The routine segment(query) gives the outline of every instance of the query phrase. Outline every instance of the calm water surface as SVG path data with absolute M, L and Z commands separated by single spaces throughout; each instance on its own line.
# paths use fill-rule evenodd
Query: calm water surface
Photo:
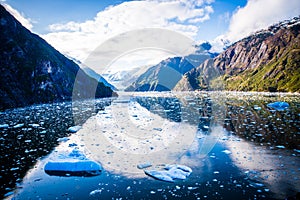
M 8 126 L 0 128 L 1 156 L 1 194 L 14 199 L 177 199 L 282 199 L 299 195 L 300 189 L 300 96 L 293 94 L 212 92 L 208 93 L 121 93 L 118 99 L 97 100 L 95 107 L 93 103 L 76 102 L 78 104 L 65 103 L 35 106 L 1 112 L 0 125 L 7 124 Z M 50 160 L 55 160 L 61 153 L 75 148 L 80 148 L 88 157 L 101 163 L 103 167 L 102 175 L 91 177 L 50 176 L 44 172 L 44 166 Z M 151 162 L 152 166 L 148 169 L 159 169 L 166 164 L 182 164 L 193 168 L 192 174 L 184 180 L 177 180 L 173 183 L 159 181 L 145 175 L 143 170 L 137 169 L 136 164 Z M 283 111 L 278 111 L 268 108 L 267 104 L 276 101 L 284 101 L 289 103 L 289 108 Z M 83 124 L 83 129 L 72 135 L 67 132 L 67 127 Z M 68 142 L 57 142 L 57 138 L 69 136 Z

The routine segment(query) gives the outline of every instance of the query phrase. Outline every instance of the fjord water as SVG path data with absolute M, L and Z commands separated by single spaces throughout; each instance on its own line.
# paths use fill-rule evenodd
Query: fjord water
M 191 92 L 181 93 L 160 92 L 156 93 L 121 93 L 117 99 L 97 100 L 95 107 L 91 108 L 89 103 L 80 102 L 78 107 L 65 103 L 41 105 L 5 111 L 1 113 L 0 123 L 1 139 L 1 181 L 1 194 L 16 199 L 124 199 L 172 199 L 176 198 L 193 199 L 281 199 L 291 196 L 295 197 L 300 190 L 300 98 L 299 94 L 214 92 Z M 46 162 L 57 159 L 62 151 L 70 151 L 75 146 L 84 152 L 90 158 L 102 164 L 103 170 L 99 176 L 88 177 L 70 176 L 50 176 L 43 171 Z M 160 169 L 166 164 L 181 164 L 191 167 L 193 171 L 185 180 L 177 180 L 173 183 L 164 182 L 147 176 L 137 165 L 148 162 L 153 165 L 146 169 Z M 282 100 L 290 105 L 287 109 L 280 111 L 269 108 L 266 104 Z M 67 132 L 68 127 L 83 124 L 82 129 L 72 135 Z M 69 136 L 69 141 L 59 143 L 56 139 Z

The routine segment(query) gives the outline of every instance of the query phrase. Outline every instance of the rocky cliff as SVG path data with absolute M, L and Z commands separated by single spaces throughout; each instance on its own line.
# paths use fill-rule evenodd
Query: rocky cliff
M 198 67 L 186 73 L 176 86 L 174 90 L 225 90 L 252 91 L 273 91 L 296 92 L 300 92 L 300 37 L 299 33 L 300 29 L 300 21 L 298 17 L 293 18 L 295 19 L 285 21 L 258 32 L 233 44 L 223 52 L 213 59 L 206 61 Z
M 76 90 L 74 93 L 82 98 L 99 97 L 106 97 L 112 95 L 112 90 L 108 87 L 87 75 L 80 69 L 78 65 L 60 53 L 38 36 L 32 33 L 21 25 L 11 14 L 6 11 L 4 7 L 0 5 L 0 94 L 0 109 L 24 106 L 39 103 L 47 103 L 56 101 L 71 100 L 73 92 L 73 88 L 76 79 Z

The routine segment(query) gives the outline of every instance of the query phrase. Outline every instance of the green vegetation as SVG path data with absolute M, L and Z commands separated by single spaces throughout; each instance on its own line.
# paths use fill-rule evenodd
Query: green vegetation
M 246 70 L 240 74 L 230 77 L 226 75 L 222 76 L 225 86 L 226 90 L 251 91 L 268 91 L 275 92 L 273 91 L 284 92 L 300 92 L 300 65 L 299 67 L 300 59 L 300 49 L 294 49 L 287 54 L 283 56 L 279 59 L 266 65 L 262 66 L 257 69 L 250 69 Z

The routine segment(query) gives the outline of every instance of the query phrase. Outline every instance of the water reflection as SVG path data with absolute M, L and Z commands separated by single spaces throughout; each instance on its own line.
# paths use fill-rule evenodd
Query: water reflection
M 300 104 L 298 95 L 281 95 L 238 93 L 224 93 L 211 92 L 207 93 L 139 93 L 119 95 L 118 99 L 96 115 L 88 119 L 81 130 L 72 136 L 69 141 L 60 145 L 58 150 L 39 162 L 35 169 L 28 173 L 22 185 L 23 189 L 14 194 L 20 199 L 32 197 L 25 192 L 32 191 L 40 197 L 45 197 L 44 192 L 53 197 L 57 197 L 67 191 L 68 197 L 81 199 L 130 198 L 160 199 L 165 198 L 215 198 L 232 199 L 238 196 L 244 199 L 260 199 L 285 198 L 291 195 L 295 196 L 300 189 L 299 152 L 299 122 Z M 100 176 L 91 178 L 71 177 L 49 177 L 43 172 L 43 167 L 49 159 L 54 159 L 60 150 L 69 150 L 70 143 L 76 143 L 89 158 L 99 161 L 105 169 Z M 152 163 L 152 169 L 160 169 L 165 164 L 173 163 L 187 165 L 193 169 L 193 173 L 184 181 L 178 181 L 173 184 L 161 182 L 147 177 L 142 170 L 137 168 L 137 164 Z M 281 112 L 271 110 L 265 104 L 280 100 L 290 103 L 290 108 Z M 48 186 L 55 182 L 63 188 L 54 191 L 49 191 Z

